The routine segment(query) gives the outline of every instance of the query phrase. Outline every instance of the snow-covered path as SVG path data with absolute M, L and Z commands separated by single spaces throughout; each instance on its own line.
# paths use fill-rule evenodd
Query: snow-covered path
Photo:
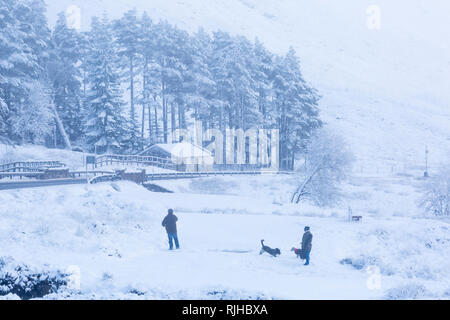
M 317 236 L 311 266 L 305 267 L 289 250 L 293 244 L 298 244 L 298 240 L 303 223 L 318 224 L 316 219 L 306 219 L 266 216 L 231 215 L 179 213 L 181 250 L 173 252 L 168 251 L 164 232 L 160 232 L 158 246 L 150 244 L 123 256 L 129 266 L 127 270 L 145 287 L 163 288 L 167 291 L 213 289 L 217 290 L 230 289 L 242 291 L 263 293 L 266 297 L 306 299 L 347 299 L 373 298 L 377 295 L 366 288 L 367 276 L 363 273 L 356 273 L 353 269 L 339 264 L 339 246 L 343 244 L 328 236 L 324 237 L 320 235 L 327 227 L 317 229 Z M 261 235 L 265 235 L 266 243 L 281 248 L 283 254 L 275 259 L 268 255 L 259 255 L 259 242 Z M 112 274 L 123 274 L 122 264 L 119 259 L 107 266 Z M 328 280 L 331 269 L 335 280 Z M 124 287 L 127 281 L 120 281 Z

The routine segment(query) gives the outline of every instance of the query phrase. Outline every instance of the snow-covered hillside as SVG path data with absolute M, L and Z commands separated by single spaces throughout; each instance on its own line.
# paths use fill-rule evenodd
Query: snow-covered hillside
M 281 299 L 395 299 L 428 298 L 448 299 L 450 295 L 450 244 L 448 223 L 412 217 L 418 212 L 408 207 L 396 216 L 390 212 L 385 213 L 395 202 L 386 201 L 375 205 L 378 195 L 386 193 L 400 205 L 405 197 L 414 198 L 414 190 L 401 188 L 402 183 L 389 181 L 373 183 L 370 191 L 354 182 L 348 193 L 352 198 L 346 199 L 346 204 L 354 205 L 355 213 L 364 215 L 363 223 L 349 223 L 346 218 L 346 211 L 342 206 L 329 211 L 307 206 L 293 206 L 280 203 L 274 196 L 287 191 L 285 177 L 262 176 L 249 179 L 224 180 L 220 178 L 173 182 L 169 186 L 174 190 L 184 189 L 183 193 L 166 194 L 152 193 L 140 186 L 126 182 L 85 186 L 52 187 L 32 190 L 4 191 L 0 193 L 0 240 L 3 248 L 0 258 L 0 275 L 11 265 L 27 265 L 30 269 L 45 272 L 56 270 L 75 277 L 69 288 L 61 288 L 59 292 L 45 298 L 146 299 Z M 180 251 L 168 252 L 166 236 L 160 222 L 171 206 L 179 218 Z M 307 268 L 290 251 L 291 247 L 298 246 L 304 225 L 310 225 L 314 235 L 311 265 Z M 267 245 L 281 248 L 282 255 L 277 258 L 259 254 L 260 239 L 265 239 Z M 366 209 L 357 205 L 364 193 Z M 253 188 L 254 183 L 260 185 L 259 192 Z
M 57 12 L 63 11 L 72 5 L 80 6 L 82 27 L 87 30 L 92 15 L 100 15 L 105 11 L 112 17 L 118 17 L 125 11 L 134 7 L 141 11 L 146 10 L 153 19 L 166 19 L 192 32 L 201 26 L 210 31 L 221 29 L 251 38 L 258 37 L 274 52 L 285 53 L 291 44 L 301 57 L 305 78 L 318 88 L 323 97 L 321 102 L 322 116 L 333 127 L 343 134 L 351 144 L 359 160 L 359 170 L 366 172 L 378 170 L 390 170 L 393 166 L 408 167 L 423 166 L 425 145 L 430 147 L 430 162 L 433 167 L 450 157 L 450 45 L 446 39 L 450 39 L 450 24 L 448 20 L 450 5 L 447 0 L 437 0 L 430 3 L 422 0 L 379 0 L 375 2 L 366 0 L 335 1 L 331 0 L 280 0 L 233 0 L 225 1 L 213 0 L 171 1 L 119 0 L 74 0 L 48 1 L 50 22 L 55 22 Z M 377 30 L 369 29 L 367 23 L 369 16 L 367 9 L 374 4 L 380 9 L 381 28 Z

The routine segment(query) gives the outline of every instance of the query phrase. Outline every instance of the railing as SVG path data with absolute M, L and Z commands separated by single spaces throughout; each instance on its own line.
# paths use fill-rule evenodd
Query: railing
M 111 175 L 115 173 L 111 171 L 75 171 L 73 172 L 69 172 L 72 178 L 78 178 L 84 176 L 88 177 L 89 176 L 93 176 L 95 177 L 105 175 Z
M 111 165 L 118 164 L 125 166 L 130 165 L 153 166 L 165 169 L 173 170 L 177 170 L 177 166 L 170 159 L 151 156 L 145 156 L 123 155 L 103 155 L 96 158 L 95 168 L 100 167 Z
M 80 178 L 76 179 L 62 179 L 40 180 L 20 181 L 0 182 L 0 190 L 8 190 L 17 189 L 34 188 L 43 187 L 56 186 L 60 186 L 80 184 L 86 184 L 88 180 L 84 178 Z
M 182 172 L 166 173 L 162 173 L 146 174 L 146 181 L 164 180 L 187 179 L 206 177 L 215 176 L 238 175 L 282 175 L 280 174 L 287 175 L 291 175 L 293 172 L 281 171 L 223 171 L 203 172 Z
M 42 172 L 0 172 L 0 179 L 7 178 L 12 179 L 17 177 L 22 180 L 24 178 L 39 178 L 42 174 Z
M 118 172 L 104 171 L 77 171 L 75 172 L 67 172 L 67 176 L 63 176 L 53 179 L 45 179 L 45 172 L 12 172 L 0 173 L 0 178 L 10 177 L 11 181 L 9 182 L 4 181 L 0 182 L 0 190 L 38 187 L 60 185 L 66 185 L 86 183 L 96 184 L 97 183 L 124 180 L 128 180 L 136 182 L 139 177 L 139 184 L 151 181 L 163 180 L 189 179 L 216 176 L 245 175 L 281 175 L 279 174 L 291 175 L 292 172 L 278 171 L 224 171 L 220 172 L 216 171 L 210 172 L 183 172 L 163 173 L 145 174 L 145 171 L 138 173 L 126 174 Z M 16 177 L 23 178 L 36 178 L 29 181 L 17 181 L 11 180 Z M 141 174 L 144 176 L 137 177 Z
M 40 171 L 32 172 L 0 172 L 0 179 L 8 179 L 12 180 L 17 177 L 20 181 L 25 178 L 41 179 L 45 179 L 45 170 Z M 74 179 L 83 177 L 87 178 L 113 174 L 115 173 L 111 171 L 75 171 L 71 172 L 68 172 L 66 176 L 62 178 L 70 178 Z
M 48 168 L 58 168 L 65 167 L 65 165 L 59 161 L 33 161 L 29 162 L 16 162 L 0 165 L 0 172 L 25 172 L 23 171 L 32 172 L 37 172 L 42 171 Z

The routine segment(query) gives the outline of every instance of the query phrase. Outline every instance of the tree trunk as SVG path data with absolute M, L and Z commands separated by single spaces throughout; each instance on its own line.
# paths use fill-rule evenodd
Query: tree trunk
M 149 105 L 148 97 L 147 84 L 148 64 L 148 60 L 149 59 L 145 58 L 143 76 L 143 98 L 144 100 L 142 104 L 142 110 L 141 129 L 141 136 L 143 140 L 144 138 L 145 124 L 145 110 L 148 103 Z M 149 116 L 150 118 L 150 114 L 149 112 Z
M 165 62 L 165 58 L 163 58 L 162 68 L 162 72 L 161 76 L 162 76 L 161 82 L 162 86 L 162 93 L 163 113 L 163 131 L 164 143 L 168 143 L 168 109 L 166 93 L 165 72 L 165 67 L 166 63 Z
M 167 101 L 164 94 L 163 95 L 163 129 L 164 143 L 167 143 L 168 141 L 168 137 L 167 133 L 168 129 L 168 122 L 167 105 Z
M 149 141 L 152 142 L 153 138 L 153 132 L 152 115 L 151 104 L 149 100 L 148 105 L 148 127 L 149 137 Z
M 61 120 L 55 106 L 53 105 L 52 107 L 58 129 L 61 134 L 62 137 L 67 150 L 72 150 L 72 148 L 70 140 L 67 134 L 62 121 Z
M 133 123 L 134 126 L 135 118 L 135 114 L 134 95 L 134 70 L 133 57 L 130 57 L 130 114 L 131 120 Z
M 159 130 L 158 121 L 157 104 L 155 100 L 154 110 L 154 114 L 155 130 L 155 142 L 159 142 Z
M 180 104 L 178 107 L 178 117 L 179 123 L 178 127 L 181 129 L 186 129 L 185 113 L 185 109 L 183 104 Z
M 305 195 L 305 189 L 308 184 L 313 178 L 321 169 L 322 163 L 319 163 L 313 171 L 298 188 L 291 198 L 291 202 L 293 203 L 294 201 L 294 199 L 297 204 L 300 202 L 302 196 Z
M 176 107 L 174 101 L 171 105 L 171 133 L 172 135 L 176 128 Z

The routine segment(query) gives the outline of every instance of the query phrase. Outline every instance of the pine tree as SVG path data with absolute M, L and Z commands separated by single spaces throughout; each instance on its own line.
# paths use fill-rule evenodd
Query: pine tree
M 64 127 L 69 137 L 70 141 L 77 141 L 81 140 L 83 132 L 82 121 L 82 99 L 81 84 L 80 80 L 81 76 L 79 66 L 81 53 L 80 48 L 81 36 L 73 29 L 68 27 L 64 13 L 60 13 L 54 30 L 52 34 L 51 41 L 52 48 L 51 53 L 51 58 L 48 64 L 48 73 L 52 83 L 54 92 L 54 102 Z
M 215 83 L 208 63 L 212 48 L 212 41 L 210 37 L 203 29 L 199 29 L 192 39 L 192 64 L 187 72 L 185 85 L 188 92 L 185 102 L 193 108 L 193 117 L 197 120 L 201 120 L 205 129 L 214 128 L 217 124 L 215 120 L 215 110 L 214 99 Z
M 141 137 L 144 138 L 145 134 L 146 119 L 145 115 L 147 114 L 148 140 L 150 144 L 156 143 L 159 139 L 158 113 L 159 105 L 158 99 L 160 91 L 160 77 L 161 71 L 160 66 L 155 60 L 156 37 L 154 33 L 154 24 L 145 11 L 141 18 L 140 23 L 138 49 L 139 53 L 142 57 L 142 89 L 141 102 L 142 106 L 141 131 Z
M 233 80 L 237 95 L 235 104 L 237 108 L 237 122 L 236 126 L 245 130 L 255 127 L 258 127 L 262 120 L 258 104 L 258 94 L 257 90 L 259 87 L 257 83 L 258 79 L 256 78 L 257 60 L 254 53 L 254 48 L 251 42 L 244 37 L 239 37 L 236 39 L 237 43 L 237 48 L 236 59 L 233 68 Z
M 90 51 L 86 61 L 88 73 L 89 85 L 89 90 L 86 99 L 87 116 L 86 123 L 86 129 L 87 142 L 90 147 L 98 152 L 105 152 L 109 153 L 119 151 L 123 146 L 122 141 L 127 139 L 129 132 L 126 120 L 122 114 L 124 103 L 122 100 L 122 93 L 120 89 L 120 81 L 117 63 L 117 45 L 114 40 L 112 32 L 109 23 L 105 17 L 101 20 L 94 17 L 89 35 Z
M 159 65 L 160 75 L 160 96 L 162 107 L 163 137 L 164 144 L 168 142 L 169 128 L 169 112 L 171 117 L 170 121 L 172 133 L 176 129 L 175 118 L 176 114 L 175 110 L 179 95 L 179 91 L 183 83 L 183 72 L 186 68 L 182 61 L 179 59 L 181 50 L 179 46 L 181 41 L 188 41 L 187 33 L 180 33 L 180 31 L 165 21 L 161 21 L 154 27 L 155 45 L 155 53 L 154 51 L 155 62 Z
M 118 54 L 121 59 L 121 65 L 123 70 L 127 70 L 124 77 L 129 80 L 130 100 L 130 108 L 128 130 L 129 134 L 127 147 L 132 152 L 137 151 L 142 149 L 142 137 L 139 133 L 139 128 L 136 116 L 135 78 L 137 71 L 137 67 L 139 63 L 140 56 L 138 56 L 139 51 L 140 29 L 139 23 L 136 14 L 136 10 L 133 10 L 126 12 L 122 18 L 114 22 L 113 26 L 114 34 L 117 39 L 118 49 Z
M 0 43 L 0 60 L 2 61 L 0 69 L 0 92 L 2 96 L 3 106 L 2 118 L 5 123 L 2 130 L 13 140 L 20 142 L 42 143 L 51 132 L 52 123 L 48 121 L 48 116 L 52 114 L 54 119 L 58 118 L 51 100 L 52 94 L 46 72 L 46 65 L 49 59 L 49 38 L 50 34 L 45 13 L 46 9 L 45 3 L 41 0 L 28 0 L 10 1 L 2 1 L 0 23 L 3 31 Z M 30 127 L 34 119 L 41 119 L 40 123 Z M 42 92 L 36 92 L 38 87 Z
M 263 45 L 257 38 L 254 45 L 254 53 L 255 59 L 254 64 L 253 75 L 255 82 L 255 89 L 257 93 L 257 100 L 259 111 L 262 117 L 262 126 L 265 128 L 274 128 L 276 122 L 274 116 L 274 110 L 272 101 L 273 97 L 272 84 L 271 78 L 274 68 L 274 57 Z
M 49 58 L 49 47 L 51 32 L 47 25 L 46 6 L 44 0 L 28 0 L 27 2 L 29 9 L 24 11 L 21 14 L 25 23 L 21 26 L 26 33 L 24 40 L 33 51 L 37 58 L 40 72 L 45 73 L 45 66 Z
M 300 69 L 300 64 L 293 48 L 290 49 L 286 56 L 282 58 L 278 58 L 273 76 L 276 108 L 277 108 L 277 117 L 278 127 L 280 134 L 280 159 L 282 168 L 289 169 L 293 169 L 296 154 L 300 152 L 304 146 L 304 140 L 309 138 L 316 128 L 321 127 L 322 123 L 319 118 L 318 102 L 320 98 L 315 90 L 307 85 L 302 76 Z
M 230 66 L 233 62 L 232 52 L 234 48 L 234 43 L 230 35 L 224 32 L 215 32 L 213 36 L 212 49 L 211 56 L 209 60 L 210 68 L 216 87 L 216 94 L 219 128 L 223 132 L 225 132 L 226 124 L 226 115 L 228 112 L 228 127 L 233 128 L 233 120 L 231 111 L 233 107 L 234 87 L 231 79 L 230 70 Z
M 21 103 L 28 94 L 27 84 L 29 80 L 37 78 L 39 71 L 39 65 L 38 58 L 25 40 L 28 36 L 27 29 L 23 27 L 24 17 L 18 14 L 30 10 L 25 1 L 17 0 L 2 0 L 0 8 L 0 40 L 0 119 L 2 124 L 0 126 L 0 134 L 4 135 L 14 140 L 11 124 L 11 121 Z
M 252 42 L 243 37 L 232 36 L 224 32 L 216 32 L 211 36 L 201 29 L 192 36 L 165 21 L 154 24 L 147 14 L 138 19 L 134 9 L 113 23 L 95 18 L 90 32 L 80 34 L 66 26 L 65 16 L 61 13 L 52 34 L 47 28 L 44 0 L 0 0 L 0 95 L 0 134 L 18 142 L 41 143 L 56 123 L 59 130 L 59 142 L 69 146 L 71 141 L 83 140 L 91 150 L 96 149 L 100 152 L 119 152 L 134 153 L 142 148 L 144 137 L 150 143 L 169 142 L 169 134 L 178 128 L 187 128 L 192 125 L 189 116 L 203 122 L 204 129 L 216 128 L 225 133 L 225 129 L 276 128 L 280 133 L 280 156 L 283 168 L 292 169 L 296 158 L 304 149 L 313 132 L 321 126 L 318 107 L 319 95 L 303 79 L 298 58 L 293 48 L 283 57 L 272 55 L 259 40 Z M 123 92 L 119 89 L 123 81 L 129 83 L 129 109 L 124 113 Z M 137 106 L 142 106 L 141 122 L 138 126 Z M 142 91 L 137 93 L 138 82 L 142 80 Z M 43 120 L 39 125 L 34 121 L 39 118 Z

